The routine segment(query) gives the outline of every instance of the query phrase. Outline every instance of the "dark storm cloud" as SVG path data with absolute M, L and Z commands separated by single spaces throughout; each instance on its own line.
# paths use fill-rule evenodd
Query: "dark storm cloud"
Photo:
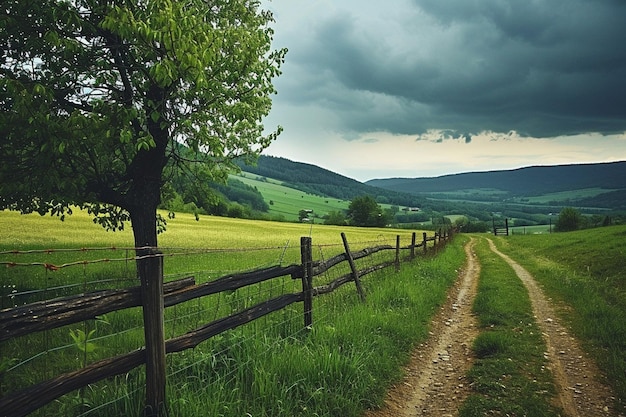
M 613 133 L 626 131 L 626 49 L 622 46 L 626 39 L 626 2 L 603 0 L 534 0 L 511 2 L 492 0 L 415 0 L 392 3 L 349 1 L 341 3 L 346 7 L 310 23 L 311 29 L 289 45 L 287 80 L 278 85 L 280 94 L 293 104 L 316 104 L 336 114 L 337 128 L 350 132 L 386 131 L 403 134 L 422 134 L 433 128 L 449 130 L 444 138 L 459 138 L 470 144 L 472 135 L 483 131 L 504 132 L 515 131 L 522 135 L 545 137 L 591 132 Z M 375 9 L 380 13 L 360 14 L 363 8 Z

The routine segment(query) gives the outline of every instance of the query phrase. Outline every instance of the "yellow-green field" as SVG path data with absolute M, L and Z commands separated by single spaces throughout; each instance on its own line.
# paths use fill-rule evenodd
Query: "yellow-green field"
M 343 226 L 339 227 L 316 224 L 289 223 L 236 219 L 213 216 L 201 216 L 197 222 L 192 214 L 176 214 L 176 218 L 167 220 L 167 231 L 159 236 L 159 247 L 209 248 L 260 247 L 284 245 L 286 241 L 299 241 L 301 236 L 311 236 L 316 244 L 328 244 L 341 243 L 340 233 L 345 232 L 351 240 L 357 241 L 386 240 L 393 239 L 399 234 L 404 239 L 410 238 L 412 231 L 386 228 L 362 228 Z M 4 210 L 0 212 L 0 247 L 7 249 L 101 246 L 133 247 L 132 227 L 128 222 L 124 231 L 108 232 L 92 222 L 91 217 L 85 212 L 76 210 L 62 222 L 56 217 L 34 214 L 22 215 L 18 213 Z
M 460 245 L 450 245 L 436 257 L 423 257 L 402 264 L 400 272 L 390 268 L 368 276 L 362 280 L 368 303 L 362 303 L 351 284 L 314 301 L 314 326 L 304 329 L 301 305 L 295 305 L 210 339 L 189 352 L 168 355 L 168 404 L 172 416 L 222 415 L 228 417 L 247 415 L 269 415 L 281 417 L 306 415 L 358 417 L 366 407 L 380 404 L 388 384 L 397 380 L 411 346 L 424 340 L 431 314 L 437 311 L 464 258 Z M 11 268 L 0 265 L 0 309 L 78 292 L 138 285 L 132 262 L 87 262 L 52 270 L 27 262 L 44 262 L 60 266 L 74 257 L 98 260 L 103 257 L 132 257 L 132 239 L 130 224 L 123 232 L 106 232 L 85 213 L 78 210 L 63 223 L 55 217 L 0 211 L 0 261 L 25 263 Z M 299 262 L 300 236 L 312 236 L 316 261 L 344 251 L 340 234 L 345 231 L 352 250 L 379 244 L 394 244 L 398 234 L 403 246 L 409 245 L 412 231 L 241 220 L 217 217 L 177 214 L 159 239 L 159 246 L 167 256 L 164 260 L 167 281 L 192 274 L 200 284 L 226 273 L 271 264 Z M 143 345 L 142 316 L 137 308 L 109 313 L 97 319 L 5 341 L 0 344 L 0 396 L 96 361 L 138 349 Z M 272 297 L 301 291 L 301 282 L 286 276 L 257 285 L 204 297 L 165 309 L 165 332 L 170 339 Z M 138 368 L 122 376 L 97 383 L 67 395 L 35 412 L 33 416 L 78 415 L 89 408 L 90 416 L 141 415 L 143 402 L 143 368 Z M 315 280 L 318 286 L 345 273 L 345 264 Z M 93 248 L 116 247 L 101 251 L 50 251 L 46 249 Z M 386 250 L 367 262 L 379 262 L 394 252 Z M 44 249 L 35 253 L 10 253 L 14 250 Z

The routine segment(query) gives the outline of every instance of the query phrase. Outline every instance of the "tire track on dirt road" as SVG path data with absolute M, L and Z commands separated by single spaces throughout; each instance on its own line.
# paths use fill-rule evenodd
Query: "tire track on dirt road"
M 477 322 L 471 310 L 476 293 L 480 269 L 480 265 L 473 250 L 475 241 L 472 239 L 465 247 L 467 261 L 448 297 L 447 301 L 433 320 L 429 338 L 414 351 L 403 381 L 392 388 L 385 399 L 385 405 L 381 409 L 368 411 L 364 417 L 414 417 L 418 416 L 451 417 L 456 415 L 459 407 L 471 391 L 466 379 L 467 372 L 473 364 L 472 343 L 478 333 Z
M 491 250 L 509 264 L 526 287 L 531 300 L 533 313 L 542 332 L 547 346 L 546 357 L 549 361 L 557 391 L 559 404 L 563 409 L 568 417 L 617 416 L 615 412 L 611 410 L 614 398 L 609 387 L 600 381 L 601 374 L 596 365 L 581 348 L 577 340 L 571 336 L 567 329 L 561 325 L 550 302 L 529 272 L 509 257 L 498 250 L 491 239 L 487 239 Z

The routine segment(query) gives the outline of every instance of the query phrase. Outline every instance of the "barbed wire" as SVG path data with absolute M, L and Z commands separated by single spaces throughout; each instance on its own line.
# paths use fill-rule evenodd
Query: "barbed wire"
M 81 260 L 59 264 L 58 265 L 50 262 L 32 262 L 0 261 L 0 265 L 10 268 L 15 267 L 43 267 L 47 270 L 56 271 L 64 268 L 82 265 L 84 266 L 94 264 L 116 262 L 121 262 L 138 261 L 153 258 L 173 257 L 217 253 L 227 253 L 248 252 L 272 250 L 285 250 L 286 246 L 280 246 L 259 247 L 237 248 L 193 248 L 171 247 L 155 247 L 151 246 L 135 247 L 111 247 L 89 248 L 88 247 L 76 248 L 40 249 L 32 250 L 15 250 L 0 251 L 0 255 L 24 255 L 43 254 L 66 253 L 79 253 L 102 251 L 132 251 L 136 252 L 145 251 L 154 251 L 155 253 L 117 258 L 104 258 L 92 260 Z M 361 241 L 350 243 L 354 246 L 360 246 L 375 243 L 379 244 L 390 239 L 373 240 Z M 343 246 L 342 243 L 333 243 L 329 244 L 320 244 L 316 246 L 327 248 Z M 176 251 L 167 253 L 167 251 Z

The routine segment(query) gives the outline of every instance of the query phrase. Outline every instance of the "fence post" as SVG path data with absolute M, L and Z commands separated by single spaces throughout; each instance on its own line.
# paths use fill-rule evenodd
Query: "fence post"
M 416 232 L 413 232 L 412 235 L 411 246 L 410 255 L 411 259 L 414 259 L 415 257 L 415 252 L 416 236 Z
M 396 238 L 396 250 L 395 265 L 395 269 L 397 273 L 400 269 L 400 235 L 397 235 Z
M 425 232 L 423 232 L 423 249 L 425 255 L 427 252 L 427 233 Z
M 313 297 L 312 292 L 313 285 L 312 284 L 312 237 L 301 237 L 301 262 L 303 270 L 302 277 L 302 286 L 304 302 L 304 326 L 307 328 L 312 325 Z
M 146 401 L 144 415 L 149 416 L 156 416 L 163 415 L 165 408 L 166 374 L 164 321 L 163 278 L 163 259 L 160 252 L 151 248 L 139 251 L 138 269 L 140 270 L 144 328 L 146 356 Z
M 360 297 L 363 302 L 365 301 L 365 295 L 361 286 L 360 279 L 359 275 L 357 270 L 351 253 L 349 247 L 345 233 L 342 232 L 341 235 L 343 242 L 345 251 L 352 273 L 358 293 Z

